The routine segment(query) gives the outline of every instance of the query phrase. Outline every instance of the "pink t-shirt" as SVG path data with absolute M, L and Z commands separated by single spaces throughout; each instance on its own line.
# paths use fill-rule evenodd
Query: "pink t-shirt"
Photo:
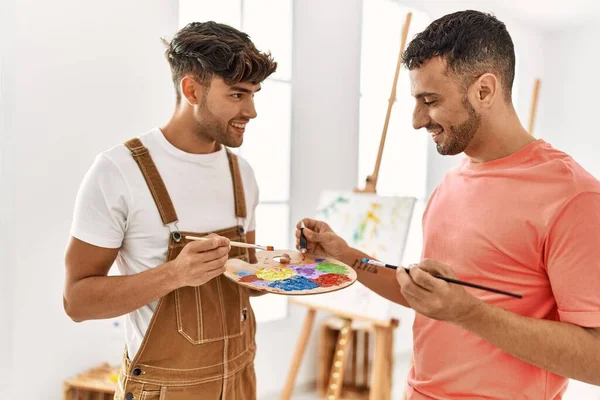
M 465 288 L 482 300 L 518 314 L 535 318 L 562 321 L 586 327 L 600 327 L 600 183 L 569 156 L 557 150 L 542 140 L 537 140 L 508 157 L 484 163 L 472 163 L 467 159 L 447 174 L 432 196 L 423 218 L 424 245 L 422 258 L 431 258 L 452 266 L 459 279 L 522 294 L 523 300 L 470 288 Z M 518 399 L 549 400 L 560 399 L 567 386 L 567 379 L 524 362 L 495 347 L 480 337 L 450 323 L 437 321 L 417 314 L 414 324 L 414 365 L 410 371 L 408 392 L 410 399 Z

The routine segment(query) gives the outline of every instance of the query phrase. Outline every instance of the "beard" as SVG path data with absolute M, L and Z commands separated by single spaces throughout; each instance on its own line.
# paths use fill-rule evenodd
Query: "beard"
M 201 103 L 196 118 L 196 133 L 199 138 L 206 141 L 215 141 L 227 147 L 236 148 L 241 146 L 243 142 L 243 135 L 239 135 L 233 132 L 229 128 L 229 121 L 224 121 L 219 118 L 210 111 L 206 103 L 206 99 L 204 98 Z
M 467 120 L 458 125 L 451 125 L 448 132 L 445 132 L 447 136 L 446 141 L 436 144 L 438 153 L 442 155 L 455 155 L 464 152 L 473 139 L 481 124 L 481 115 L 476 112 L 466 96 L 464 96 L 462 100 L 463 105 L 468 114 Z M 441 126 L 436 124 L 431 124 L 432 129 L 441 128 Z

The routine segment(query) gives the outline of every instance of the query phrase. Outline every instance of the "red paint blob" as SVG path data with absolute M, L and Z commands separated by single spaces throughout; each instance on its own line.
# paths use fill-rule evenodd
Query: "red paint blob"
M 337 274 L 325 274 L 318 277 L 319 278 L 310 279 L 317 284 L 322 287 L 326 287 L 337 286 L 345 282 L 350 281 L 350 278 L 345 275 Z
M 239 279 L 240 282 L 249 283 L 259 280 L 259 278 L 255 275 L 248 275 Z

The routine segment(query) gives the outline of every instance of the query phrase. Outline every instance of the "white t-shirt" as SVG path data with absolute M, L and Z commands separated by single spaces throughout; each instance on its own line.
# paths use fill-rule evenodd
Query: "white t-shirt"
M 97 156 L 94 163 L 85 176 L 77 196 L 71 231 L 72 236 L 93 245 L 108 248 L 120 248 L 116 263 L 122 275 L 136 274 L 162 264 L 166 261 L 169 238 L 169 227 L 163 225 L 159 212 L 138 165 L 125 145 L 119 145 Z M 246 198 L 247 218 L 239 221 L 235 214 L 234 191 L 228 159 L 225 148 L 210 154 L 192 154 L 181 151 L 167 141 L 160 129 L 154 129 L 139 138 L 147 148 L 164 182 L 178 217 L 177 225 L 180 231 L 199 232 L 209 232 L 242 224 L 247 232 L 255 230 L 255 209 L 258 203 L 258 189 L 253 170 L 243 158 L 238 158 Z M 125 315 L 126 340 L 130 359 L 137 353 L 157 303 L 156 301 Z

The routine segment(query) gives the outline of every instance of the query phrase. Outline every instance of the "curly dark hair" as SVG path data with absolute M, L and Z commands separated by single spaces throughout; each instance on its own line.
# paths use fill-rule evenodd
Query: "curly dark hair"
M 208 87 L 212 78 L 216 76 L 221 77 L 227 84 L 232 85 L 241 82 L 260 83 L 277 70 L 277 64 L 269 53 L 261 53 L 255 46 L 248 35 L 230 26 L 212 21 L 206 22 L 192 22 L 177 32 L 170 42 L 163 39 L 166 49 L 165 55 L 170 66 L 178 103 L 181 99 L 179 83 L 185 75 L 191 74 L 203 85 Z
M 414 37 L 403 54 L 403 64 L 410 70 L 417 68 L 433 57 L 442 57 L 447 63 L 448 69 L 460 79 L 465 88 L 484 73 L 494 73 L 499 79 L 505 93 L 505 100 L 510 104 L 515 71 L 515 55 L 513 43 L 504 23 L 500 21 L 493 15 L 473 10 L 467 10 L 446 15 L 432 22 L 425 30 Z

